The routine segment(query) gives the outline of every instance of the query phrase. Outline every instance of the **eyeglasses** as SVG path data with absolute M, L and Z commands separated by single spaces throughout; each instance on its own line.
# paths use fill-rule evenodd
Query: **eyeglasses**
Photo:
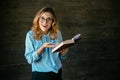
M 46 21 L 46 23 L 49 23 L 53 21 L 54 20 L 50 18 L 46 18 L 46 20 L 44 17 L 40 17 L 39 21 L 40 19 L 40 23 L 41 21 L 42 23 Z

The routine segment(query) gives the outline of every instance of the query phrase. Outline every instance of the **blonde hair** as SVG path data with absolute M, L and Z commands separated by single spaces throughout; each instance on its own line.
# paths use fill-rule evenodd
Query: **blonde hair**
M 54 11 L 51 7 L 44 7 L 40 10 L 39 10 L 34 18 L 33 22 L 32 31 L 34 35 L 33 36 L 35 39 L 40 40 L 42 39 L 42 35 L 44 34 L 40 28 L 39 25 L 39 18 L 40 18 L 42 13 L 48 12 L 52 14 L 53 16 L 53 22 L 51 27 L 48 32 L 49 37 L 52 39 L 57 39 L 58 35 L 58 29 L 59 31 L 58 24 L 58 23 L 56 15 Z

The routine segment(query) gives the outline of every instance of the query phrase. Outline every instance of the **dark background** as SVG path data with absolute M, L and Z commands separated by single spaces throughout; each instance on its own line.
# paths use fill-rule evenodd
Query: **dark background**
M 64 80 L 120 80 L 120 73 L 119 71 L 120 59 L 120 15 L 119 0 L 2 0 L 0 3 L 0 47 L 1 45 L 0 52 L 0 80 L 31 80 L 31 69 L 30 65 L 26 62 L 24 55 L 24 48 L 25 48 L 24 44 L 26 32 L 31 29 L 32 22 L 35 15 L 38 10 L 47 5 L 52 6 L 55 10 L 59 21 L 59 25 L 63 35 L 64 40 L 72 38 L 75 34 L 80 33 L 82 34 L 83 39 L 78 42 L 78 43 L 71 47 L 70 48 L 67 59 L 63 61 L 63 76 Z

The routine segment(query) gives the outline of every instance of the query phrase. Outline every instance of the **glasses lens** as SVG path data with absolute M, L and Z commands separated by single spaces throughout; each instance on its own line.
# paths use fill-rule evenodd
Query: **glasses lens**
M 45 19 L 44 17 L 40 17 L 40 22 L 42 22 L 46 21 L 47 23 L 52 22 L 52 19 L 51 18 L 47 18 Z

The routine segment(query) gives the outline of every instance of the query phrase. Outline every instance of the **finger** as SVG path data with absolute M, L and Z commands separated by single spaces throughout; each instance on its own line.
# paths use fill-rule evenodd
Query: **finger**
M 53 43 L 49 42 L 46 44 L 50 45 Z
M 52 44 L 51 44 L 47 45 L 52 48 L 56 46 Z

